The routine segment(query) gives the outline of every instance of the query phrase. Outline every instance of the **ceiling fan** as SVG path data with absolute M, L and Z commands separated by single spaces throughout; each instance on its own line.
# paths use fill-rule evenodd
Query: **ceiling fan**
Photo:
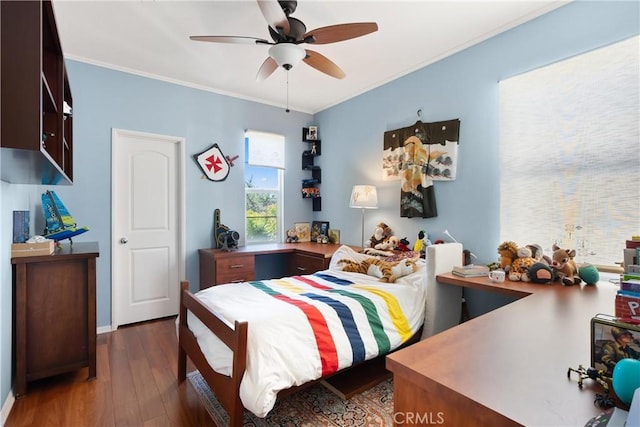
M 268 29 L 273 42 L 260 38 L 241 36 L 191 36 L 190 40 L 208 42 L 246 44 L 271 45 L 268 56 L 261 66 L 255 80 L 262 81 L 268 77 L 281 65 L 287 71 L 301 61 L 318 70 L 330 76 L 340 79 L 345 77 L 345 72 L 333 62 L 314 50 L 301 48 L 299 44 L 329 44 L 363 36 L 378 30 L 377 24 L 373 22 L 338 24 L 319 28 L 307 32 L 305 24 L 300 20 L 290 16 L 297 9 L 297 0 L 257 0 L 258 5 L 268 24 Z

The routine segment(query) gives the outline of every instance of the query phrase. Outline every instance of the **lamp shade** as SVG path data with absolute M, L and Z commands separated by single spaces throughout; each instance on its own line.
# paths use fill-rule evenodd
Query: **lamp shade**
M 375 209 L 378 207 L 377 191 L 375 186 L 367 185 L 355 185 L 352 190 L 350 201 L 350 208 Z
M 278 65 L 283 67 L 287 70 L 298 64 L 301 60 L 305 58 L 306 54 L 305 50 L 301 47 L 292 43 L 280 43 L 273 46 L 269 50 L 269 55 L 275 60 Z

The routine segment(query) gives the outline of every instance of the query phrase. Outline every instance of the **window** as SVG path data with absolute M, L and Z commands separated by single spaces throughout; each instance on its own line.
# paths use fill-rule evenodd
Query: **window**
M 245 168 L 245 235 L 247 244 L 271 242 L 280 242 L 282 226 L 282 190 L 284 159 L 284 136 L 254 131 L 247 131 L 245 138 L 245 157 L 247 161 Z
M 610 266 L 623 259 L 624 242 L 640 230 L 640 144 L 639 36 L 577 56 L 500 82 L 500 241 L 511 240 L 520 245 L 539 243 L 550 256 L 552 243 L 577 251 L 576 261 Z

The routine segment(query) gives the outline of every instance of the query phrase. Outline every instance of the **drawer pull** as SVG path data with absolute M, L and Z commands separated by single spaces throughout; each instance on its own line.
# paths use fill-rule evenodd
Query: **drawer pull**
M 298 266 L 297 269 L 300 271 L 305 271 L 308 269 L 303 267 Z
M 238 264 L 234 265 L 230 265 L 229 268 L 235 269 L 239 268 L 243 268 L 245 266 L 242 264 Z
M 242 279 L 235 279 L 237 280 L 233 280 L 229 283 L 241 283 L 245 281 Z

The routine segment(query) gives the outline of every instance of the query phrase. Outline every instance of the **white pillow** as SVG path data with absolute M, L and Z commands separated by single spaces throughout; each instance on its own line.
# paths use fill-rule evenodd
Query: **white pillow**
M 337 264 L 339 260 L 346 259 L 358 263 L 359 263 L 368 258 L 373 258 L 365 254 L 360 253 L 354 250 L 350 246 L 342 245 L 335 251 L 331 259 L 329 266 L 329 270 L 342 270 L 342 266 Z

